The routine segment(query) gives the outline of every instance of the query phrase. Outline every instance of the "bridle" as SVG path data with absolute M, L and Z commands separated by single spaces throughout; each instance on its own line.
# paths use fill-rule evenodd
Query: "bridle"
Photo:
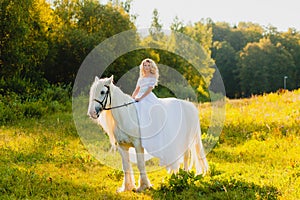
M 111 99 L 110 88 L 108 85 L 103 85 L 107 88 L 107 92 L 106 90 L 105 95 L 102 101 L 101 101 L 97 99 L 92 99 L 101 105 L 103 110 L 108 110 L 108 108 L 106 108 L 107 102 L 109 97 L 111 103 Z M 101 93 L 103 92 L 102 90 Z
M 127 103 L 124 103 L 124 104 L 112 107 L 106 107 L 107 105 L 108 99 L 109 97 L 109 101 L 111 104 L 111 97 L 110 86 L 106 85 L 103 85 L 107 88 L 107 92 L 106 90 L 105 95 L 102 101 L 101 101 L 97 99 L 92 99 L 101 105 L 103 111 L 104 110 L 110 110 L 122 107 L 127 106 L 131 104 L 138 102 L 136 101 L 131 102 Z M 99 112 L 100 111 L 97 111 L 97 116 Z

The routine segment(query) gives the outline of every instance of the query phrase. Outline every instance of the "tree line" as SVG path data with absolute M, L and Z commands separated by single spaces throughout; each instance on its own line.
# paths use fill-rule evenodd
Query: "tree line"
M 14 93 L 19 90 L 20 80 L 37 89 L 49 84 L 73 84 L 78 70 L 86 56 L 100 43 L 110 37 L 124 31 L 137 29 L 134 22 L 136 17 L 130 11 L 131 1 L 111 1 L 104 5 L 95 0 L 56 0 L 50 4 L 45 0 L 28 0 L 24 1 L 10 0 L 1 0 L 1 32 L 0 83 L 1 87 L 0 93 L 4 94 L 11 89 Z M 193 24 L 183 24 L 176 16 L 170 29 L 184 34 L 192 38 L 202 46 L 215 63 L 221 73 L 225 86 L 226 92 L 228 97 L 234 98 L 276 91 L 283 87 L 284 76 L 288 77 L 286 87 L 290 89 L 300 88 L 300 33 L 294 29 L 290 29 L 286 32 L 280 32 L 274 27 L 263 27 L 257 24 L 241 22 L 236 26 L 231 26 L 227 23 L 214 22 L 210 19 L 202 19 Z M 214 75 L 214 70 L 211 66 L 213 62 L 208 61 L 203 73 L 206 77 L 199 77 L 189 62 L 179 56 L 159 49 L 143 49 L 128 53 L 115 60 L 104 74 L 114 74 L 118 79 L 133 66 L 138 66 L 143 58 L 150 57 L 159 63 L 173 67 L 185 76 L 189 82 L 199 94 L 199 98 L 203 99 L 208 98 L 208 86 Z M 154 10 L 149 37 L 139 38 L 134 42 L 146 44 L 156 43 L 158 47 L 164 45 L 160 38 L 167 37 L 163 31 L 163 24 L 160 23 L 158 10 Z M 168 92 L 166 88 L 160 87 L 160 91 Z
M 213 34 L 212 55 L 222 75 L 226 89 L 226 92 L 229 97 L 235 97 L 248 96 L 252 94 L 259 94 L 277 91 L 284 88 L 284 79 L 287 78 L 286 88 L 291 90 L 300 87 L 300 35 L 298 31 L 291 28 L 286 32 L 279 32 L 276 28 L 271 26 L 264 28 L 257 24 L 240 22 L 237 26 L 231 27 L 226 23 L 219 23 L 213 24 Z

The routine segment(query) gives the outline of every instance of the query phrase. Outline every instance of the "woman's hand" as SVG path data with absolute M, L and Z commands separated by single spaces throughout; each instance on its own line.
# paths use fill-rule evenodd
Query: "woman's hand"
M 142 99 L 140 98 L 135 98 L 135 101 L 138 102 Z

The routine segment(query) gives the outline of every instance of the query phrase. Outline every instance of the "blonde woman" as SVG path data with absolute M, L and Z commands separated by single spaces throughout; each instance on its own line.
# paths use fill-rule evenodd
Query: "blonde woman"
M 189 166 L 195 164 L 197 174 L 207 171 L 208 167 L 201 139 L 201 132 L 198 114 L 198 110 L 193 103 L 174 98 L 157 98 L 156 96 L 152 91 L 158 83 L 159 71 L 154 61 L 148 58 L 143 60 L 140 66 L 140 75 L 138 79 L 137 84 L 132 96 L 138 102 L 135 104 L 137 111 L 141 142 L 143 147 L 149 155 L 156 157 L 160 159 L 160 165 L 165 165 L 169 171 L 178 171 L 180 164 L 184 162 L 184 166 L 185 170 L 188 170 Z M 191 151 L 192 159 L 188 159 Z
M 152 91 L 157 85 L 159 75 L 159 71 L 157 66 L 155 62 L 151 59 L 147 58 L 141 62 L 140 67 L 139 77 L 134 91 L 132 97 L 137 101 L 136 105 L 138 117 L 138 121 L 140 129 L 140 134 L 142 145 L 150 155 L 162 158 L 160 154 L 154 152 L 159 149 L 157 145 L 161 146 L 160 142 L 163 142 L 160 137 L 153 137 L 155 136 L 159 136 L 160 131 L 163 126 L 166 119 L 166 113 L 161 100 L 155 95 Z
M 152 92 L 152 91 L 157 84 L 159 75 L 159 71 L 155 62 L 152 60 L 148 58 L 142 61 L 140 67 L 140 75 L 135 89 L 132 95 L 132 96 L 136 101 L 140 101 L 144 99 L 145 98 L 156 98 L 156 97 Z

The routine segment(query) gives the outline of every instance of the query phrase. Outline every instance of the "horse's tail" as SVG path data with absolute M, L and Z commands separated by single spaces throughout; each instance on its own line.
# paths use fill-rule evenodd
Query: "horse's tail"
M 197 133 L 195 137 L 194 143 L 192 145 L 190 149 L 191 153 L 190 167 L 188 168 L 193 168 L 191 167 L 195 166 L 196 172 L 196 174 L 201 174 L 205 175 L 209 168 L 208 163 L 206 157 L 205 151 L 202 143 L 201 136 L 201 131 L 199 126 L 197 129 Z

